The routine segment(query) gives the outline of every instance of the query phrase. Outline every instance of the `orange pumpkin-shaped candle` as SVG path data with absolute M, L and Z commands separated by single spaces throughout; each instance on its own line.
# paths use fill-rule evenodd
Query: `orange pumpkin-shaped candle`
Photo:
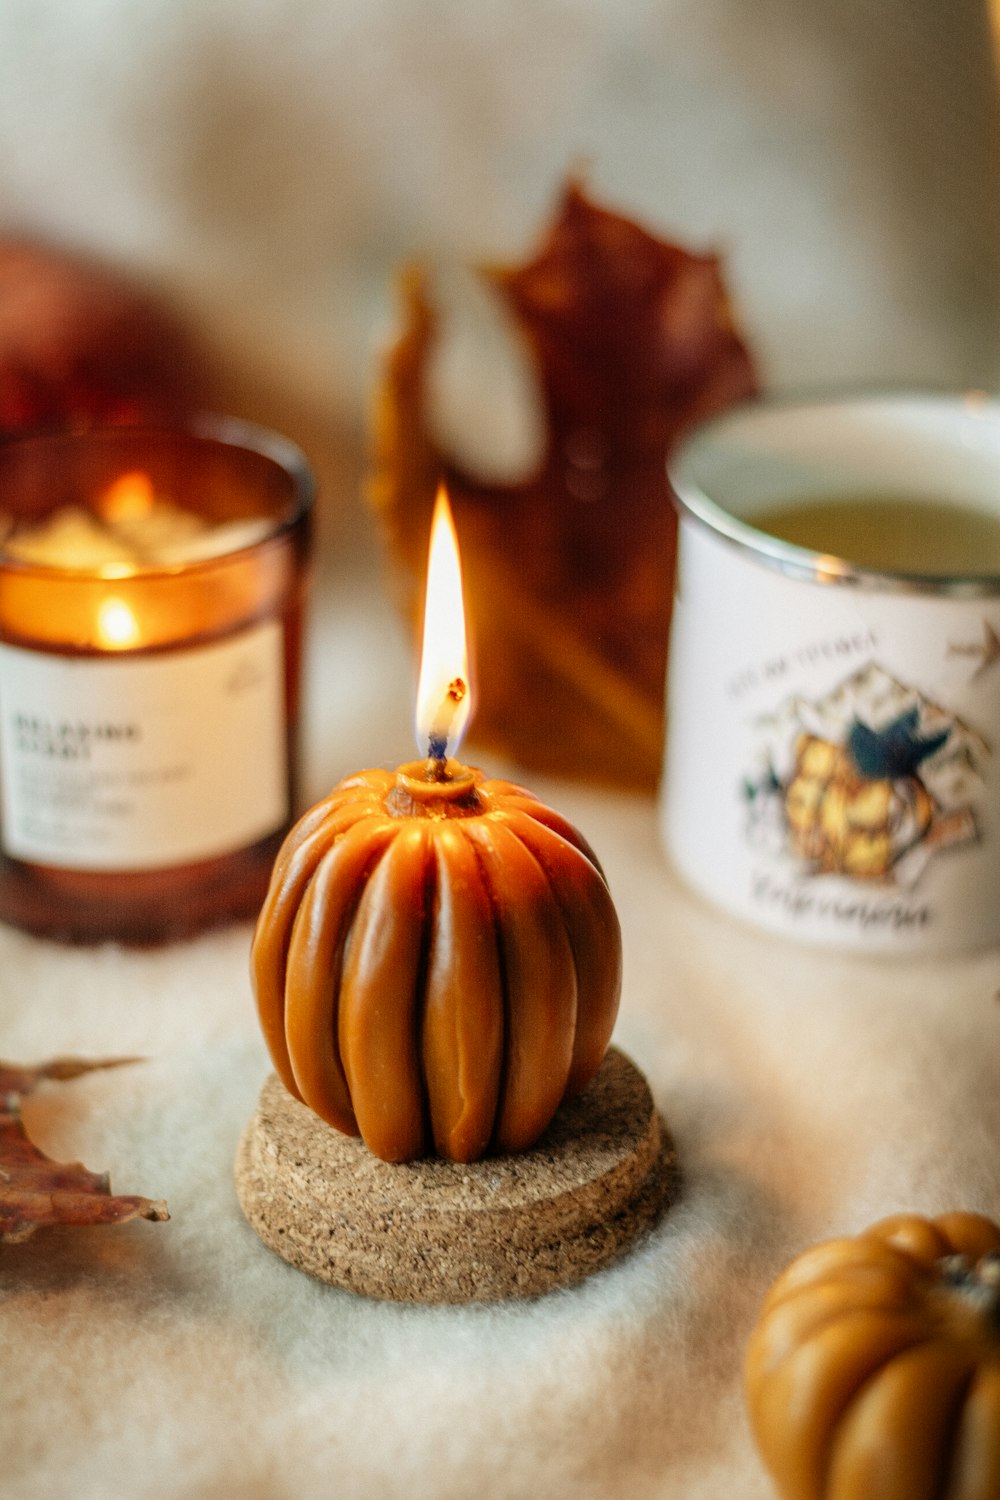
M 783 1500 L 996 1500 L 1000 1493 L 1000 1226 L 975 1213 L 951 1213 L 933 1220 L 905 1214 L 880 1222 L 860 1235 L 815 1246 L 792 1263 L 771 1287 L 749 1345 L 745 1374 L 751 1424 L 762 1455 Z
M 522 788 L 448 761 L 443 780 L 433 760 L 388 771 L 368 770 L 345 780 L 292 830 L 278 858 L 253 945 L 253 970 L 262 1025 L 276 1069 L 288 1089 L 334 1127 L 361 1136 L 374 1154 L 388 1161 L 406 1161 L 434 1151 L 458 1162 L 529 1147 L 544 1130 L 563 1099 L 584 1088 L 601 1064 L 615 1022 L 620 988 L 621 952 L 618 920 L 603 875 L 585 840 L 569 823 Z
M 447 757 L 470 711 L 457 541 L 443 495 L 434 516 L 418 706 L 418 737 L 431 753 L 395 771 L 369 770 L 345 779 L 292 830 L 279 854 L 254 938 L 252 968 L 262 1026 L 276 1068 L 287 1089 L 338 1130 L 361 1136 L 374 1155 L 389 1161 L 407 1161 L 432 1152 L 457 1161 L 525 1149 L 537 1141 L 562 1101 L 587 1085 L 603 1059 L 616 1017 L 621 983 L 621 945 L 618 921 L 601 868 L 583 836 L 521 786 L 492 779 Z

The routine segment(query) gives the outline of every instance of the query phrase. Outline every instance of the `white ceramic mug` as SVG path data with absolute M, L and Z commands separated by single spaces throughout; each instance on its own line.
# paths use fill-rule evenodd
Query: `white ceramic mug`
M 862 567 L 764 533 L 753 521 L 778 507 L 859 494 L 910 497 L 989 512 L 1000 530 L 1000 402 L 978 395 L 888 393 L 753 404 L 736 409 L 692 433 L 669 467 L 681 519 L 669 672 L 667 751 L 660 806 L 665 847 L 685 881 L 734 914 L 779 932 L 839 947 L 882 952 L 941 954 L 974 950 L 1000 941 L 1000 568 L 990 559 L 950 577 Z

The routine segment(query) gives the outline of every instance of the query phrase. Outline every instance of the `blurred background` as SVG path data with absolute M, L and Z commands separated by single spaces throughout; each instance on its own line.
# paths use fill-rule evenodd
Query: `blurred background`
M 373 386 L 395 319 L 398 268 L 412 258 L 442 265 L 525 260 L 539 246 L 569 173 L 580 172 L 593 199 L 694 252 L 718 252 L 735 311 L 766 388 L 897 381 L 993 387 L 1000 367 L 1000 151 L 994 45 L 987 0 L 628 0 L 143 0 L 3 0 L 0 4 L 0 233 L 89 257 L 161 296 L 198 348 L 192 369 L 211 374 L 201 400 L 281 429 L 303 445 L 320 478 L 318 605 L 340 590 L 342 631 L 353 599 L 368 614 L 367 634 L 339 642 L 348 658 L 380 652 L 393 703 L 410 701 L 408 652 L 382 628 L 370 579 L 378 554 L 363 497 Z M 366 724 L 358 744 L 409 749 L 408 707 L 373 725 L 377 694 L 360 680 L 342 691 L 337 713 Z M 21 344 L 41 341 L 55 292 L 17 311 L 24 273 L 19 265 L 0 278 L 0 395 L 8 327 L 21 317 Z
M 410 256 L 496 261 L 530 253 L 569 170 L 580 166 L 594 196 L 667 238 L 724 255 L 730 289 L 768 385 L 891 380 L 992 384 L 997 373 L 1000 284 L 1000 167 L 994 58 L 986 0 L 652 0 L 143 0 L 4 0 L 0 7 L 0 228 L 99 256 L 165 292 L 220 363 L 229 404 L 293 428 L 325 471 L 328 506 L 352 489 L 342 463 L 361 450 L 375 354 L 392 321 L 394 270 Z
M 693 251 L 720 253 L 733 303 L 767 389 L 889 382 L 1000 385 L 1000 130 L 990 0 L 0 0 L 0 243 L 20 236 L 98 263 L 160 296 L 195 341 L 212 404 L 275 426 L 302 444 L 319 475 L 321 499 L 306 801 L 357 767 L 413 757 L 409 646 L 381 588 L 373 522 L 362 498 L 375 374 L 397 315 L 396 273 L 405 260 L 496 263 L 531 256 L 574 169 L 597 201 Z M 41 1381 L 24 1378 L 14 1404 L 21 1453 L 64 1455 L 81 1495 L 107 1495 L 110 1472 L 146 1496 L 190 1460 L 193 1489 L 232 1462 L 247 1494 L 328 1494 L 333 1470 L 346 1494 L 373 1485 L 414 1496 L 464 1494 L 495 1453 L 528 1493 L 610 1493 L 624 1468 L 627 1494 L 658 1494 L 661 1471 L 690 1500 L 762 1493 L 736 1388 L 737 1349 L 768 1270 L 804 1238 L 860 1225 L 893 1208 L 987 1207 L 996 1201 L 996 955 L 953 976 L 924 963 L 873 973 L 747 934 L 682 893 L 662 860 L 648 804 L 560 796 L 607 863 L 625 929 L 630 994 L 622 1035 L 667 1105 L 691 1181 L 663 1268 L 652 1258 L 583 1305 L 552 1298 L 531 1327 L 507 1312 L 452 1325 L 316 1299 L 302 1277 L 279 1280 L 232 1224 L 231 1151 L 258 1089 L 262 1059 L 245 992 L 245 933 L 163 955 L 77 957 L 5 937 L 10 1055 L 158 1053 L 84 1128 L 61 1104 L 51 1154 L 114 1167 L 114 1182 L 168 1197 L 179 1237 L 155 1247 L 136 1291 L 143 1240 L 108 1243 L 106 1291 L 70 1252 L 27 1284 L 25 1320 L 60 1335 L 37 1367 L 46 1391 L 74 1380 L 86 1395 L 77 1414 L 28 1400 Z M 65 285 L 26 301 L 24 261 L 0 275 L 0 431 L 6 367 L 43 345 Z M 428 1453 L 455 1479 L 435 1490 Z

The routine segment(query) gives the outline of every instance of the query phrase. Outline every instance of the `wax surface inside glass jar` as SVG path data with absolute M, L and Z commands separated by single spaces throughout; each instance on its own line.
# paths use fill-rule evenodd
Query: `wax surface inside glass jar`
M 119 428 L 18 440 L 0 449 L 0 917 L 41 934 L 76 940 L 156 941 L 257 912 L 271 865 L 295 807 L 302 620 L 307 574 L 312 483 L 306 464 L 291 443 L 245 424 L 212 417 L 184 431 Z M 147 489 L 126 502 L 121 526 L 114 507 L 125 476 Z

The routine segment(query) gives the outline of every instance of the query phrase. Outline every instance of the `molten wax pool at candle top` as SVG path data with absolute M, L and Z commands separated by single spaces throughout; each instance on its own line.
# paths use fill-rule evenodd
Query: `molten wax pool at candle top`
M 584 838 L 569 822 L 516 783 L 492 779 L 453 758 L 471 709 L 458 550 L 444 492 L 434 510 L 417 715 L 418 743 L 427 756 L 391 771 L 373 768 L 344 779 L 294 827 L 278 855 L 254 939 L 252 967 L 261 1023 L 276 1068 L 287 1089 L 336 1129 L 362 1137 L 375 1156 L 401 1162 L 432 1153 L 459 1161 L 528 1148 L 538 1139 L 562 1102 L 589 1083 L 605 1055 L 617 1012 L 622 977 L 619 922 L 599 862 Z

